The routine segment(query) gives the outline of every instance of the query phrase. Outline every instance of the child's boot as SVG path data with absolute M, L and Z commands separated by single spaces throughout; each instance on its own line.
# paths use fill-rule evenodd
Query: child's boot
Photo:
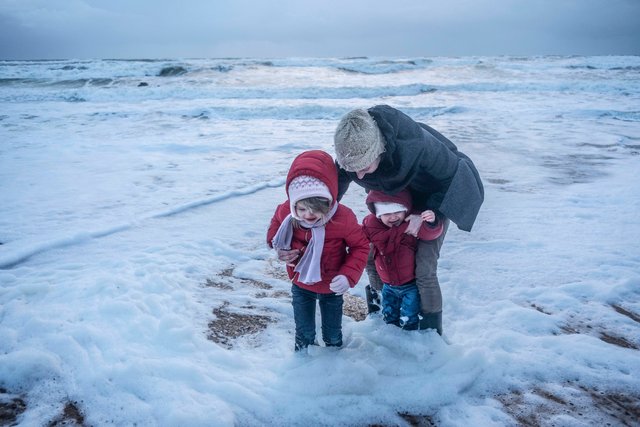
M 380 296 L 378 292 L 369 285 L 365 285 L 365 292 L 367 304 L 368 314 L 374 313 L 380 311 L 381 305 Z

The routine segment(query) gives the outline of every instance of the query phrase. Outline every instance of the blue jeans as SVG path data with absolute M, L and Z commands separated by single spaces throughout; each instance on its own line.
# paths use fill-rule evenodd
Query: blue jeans
M 334 294 L 323 294 L 312 292 L 301 288 L 293 284 L 291 290 L 295 324 L 295 350 L 298 351 L 316 343 L 316 324 L 315 320 L 316 310 L 316 299 L 319 303 L 321 318 L 322 334 L 323 340 L 327 346 L 334 346 L 338 347 L 342 346 L 342 330 L 343 296 Z
M 386 323 L 390 324 L 394 324 L 404 329 L 413 330 L 418 328 L 420 307 L 420 296 L 415 281 L 403 285 L 395 286 L 384 284 L 382 291 L 383 318 Z

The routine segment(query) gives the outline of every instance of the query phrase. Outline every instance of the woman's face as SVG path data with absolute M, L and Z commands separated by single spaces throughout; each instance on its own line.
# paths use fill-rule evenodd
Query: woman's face
M 362 179 L 366 174 L 370 174 L 376 171 L 380 163 L 381 157 L 382 156 L 378 156 L 374 162 L 372 163 L 367 167 L 361 170 L 355 172 L 358 178 L 358 179 Z

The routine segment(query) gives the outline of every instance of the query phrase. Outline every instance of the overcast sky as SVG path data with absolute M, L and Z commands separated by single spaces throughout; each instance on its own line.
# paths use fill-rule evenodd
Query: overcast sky
M 0 0 L 0 59 L 107 58 L 270 57 L 301 56 L 401 56 L 582 54 L 591 55 L 640 54 L 640 0 L 292 0 Z

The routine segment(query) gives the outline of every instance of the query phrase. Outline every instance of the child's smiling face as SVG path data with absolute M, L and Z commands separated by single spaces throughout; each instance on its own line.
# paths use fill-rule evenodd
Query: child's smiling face
M 315 212 L 308 207 L 301 203 L 296 203 L 295 210 L 296 208 L 296 213 L 297 217 L 302 219 L 307 222 L 311 224 L 321 219 L 322 215 L 321 213 Z

